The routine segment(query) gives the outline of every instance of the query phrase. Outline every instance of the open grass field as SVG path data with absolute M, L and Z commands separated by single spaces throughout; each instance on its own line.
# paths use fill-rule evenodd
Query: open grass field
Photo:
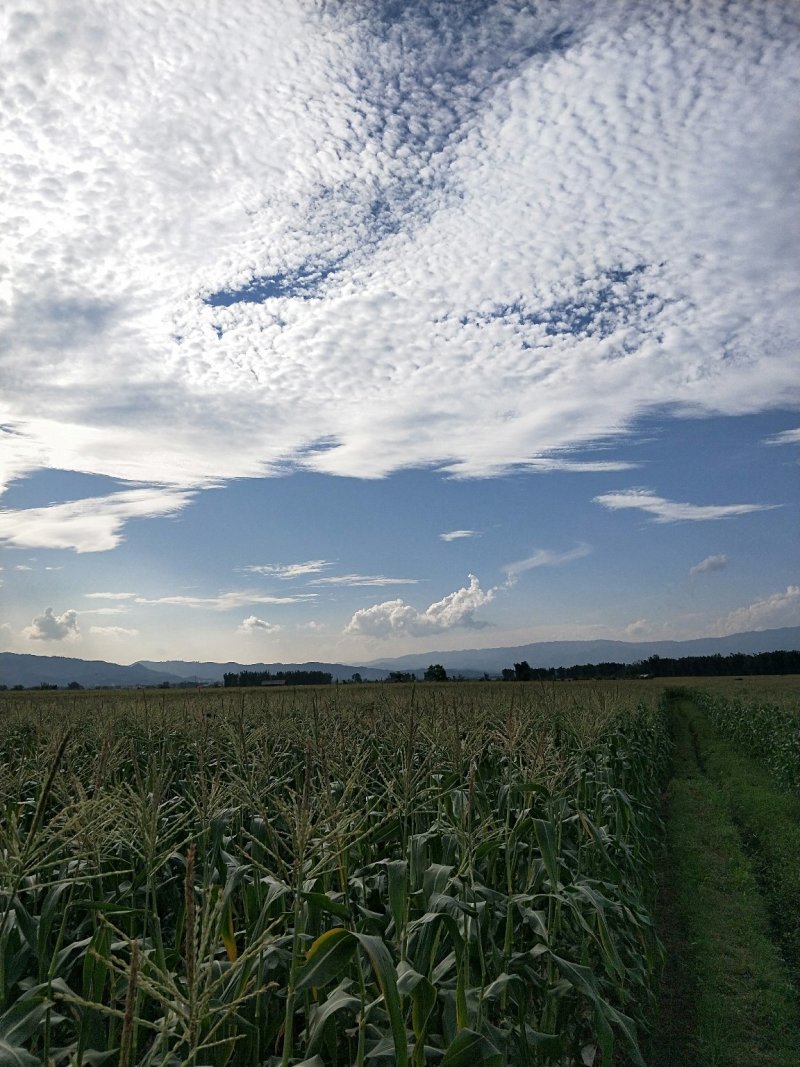
M 798 679 L 672 679 L 614 683 L 465 683 L 250 690 L 6 693 L 0 697 L 0 1064 L 247 1065 L 326 1067 L 330 1065 L 664 1065 L 671 1063 L 780 1067 L 798 1062 L 797 976 L 789 965 L 797 894 L 791 859 L 799 811 L 790 787 Z M 765 736 L 774 721 L 779 742 L 755 756 L 742 730 L 755 708 Z M 726 1013 L 748 1025 L 717 1030 Z

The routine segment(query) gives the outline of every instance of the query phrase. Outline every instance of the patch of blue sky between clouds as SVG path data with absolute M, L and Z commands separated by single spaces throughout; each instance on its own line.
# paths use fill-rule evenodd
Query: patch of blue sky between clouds
M 657 274 L 657 269 L 640 264 L 628 269 L 614 268 L 603 271 L 595 279 L 577 278 L 573 295 L 538 308 L 529 305 L 524 298 L 505 305 L 497 305 L 490 310 L 463 313 L 460 318 L 461 326 L 482 325 L 493 320 L 506 323 L 520 335 L 522 349 L 535 348 L 547 343 L 543 338 L 556 338 L 569 334 L 604 340 L 632 327 L 650 332 L 657 343 L 663 338 L 653 326 L 669 301 L 647 287 L 647 277 Z M 633 352 L 638 344 L 633 339 L 620 336 L 621 352 Z
M 295 269 L 277 273 L 273 275 L 253 278 L 246 286 L 237 289 L 221 290 L 204 298 L 206 304 L 216 307 L 227 307 L 237 303 L 262 303 L 267 300 L 278 298 L 301 299 L 310 299 L 318 293 L 322 285 L 337 269 L 336 265 L 317 266 L 309 264 L 304 264 Z M 219 330 L 218 337 L 224 331 Z

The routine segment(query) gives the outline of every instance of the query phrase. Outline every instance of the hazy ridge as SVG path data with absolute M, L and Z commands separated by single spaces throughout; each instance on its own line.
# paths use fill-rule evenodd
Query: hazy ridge
M 788 627 L 683 641 L 654 641 L 630 642 L 611 640 L 539 642 L 516 646 L 448 651 L 432 651 L 376 660 L 361 666 L 327 662 L 241 664 L 236 662 L 192 661 L 140 661 L 126 666 L 99 660 L 0 652 L 0 684 L 31 686 L 46 684 L 65 686 L 74 681 L 85 687 L 153 685 L 191 681 L 202 683 L 221 681 L 225 673 L 237 673 L 242 670 L 320 670 L 328 672 L 338 681 L 348 681 L 356 672 L 365 680 L 381 680 L 394 670 L 422 672 L 430 663 L 442 664 L 449 673 L 472 677 L 500 674 L 501 670 L 525 659 L 531 667 L 567 667 L 577 664 L 607 662 L 633 663 L 653 655 L 668 657 L 740 653 L 755 654 L 772 651 L 800 649 L 800 627 Z

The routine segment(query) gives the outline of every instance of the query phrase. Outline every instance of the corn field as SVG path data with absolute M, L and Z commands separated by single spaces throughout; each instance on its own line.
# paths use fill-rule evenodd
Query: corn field
M 693 690 L 693 698 L 706 713 L 721 736 L 729 740 L 742 751 L 757 756 L 769 770 L 777 784 L 790 793 L 800 796 L 800 709 L 796 696 L 782 704 L 762 700 L 735 698 Z
M 659 846 L 658 788 L 668 748 L 661 713 L 653 706 L 623 701 L 610 692 L 485 684 L 472 686 L 353 686 L 336 690 L 171 694 L 9 694 L 0 709 L 0 1064 L 298 1067 L 409 1065 L 640 1065 L 661 955 L 652 920 L 654 863 Z

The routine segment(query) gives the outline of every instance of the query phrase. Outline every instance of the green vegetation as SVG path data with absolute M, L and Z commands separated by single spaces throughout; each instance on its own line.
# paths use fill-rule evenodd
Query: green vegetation
M 243 670 L 238 673 L 224 673 L 223 678 L 224 687 L 252 687 L 275 684 L 300 685 L 329 685 L 332 681 L 332 675 L 328 672 L 317 670 L 298 670 L 279 671 L 273 674 L 269 670 L 259 671 L 253 671 Z
M 666 750 L 662 718 L 654 707 L 627 703 L 609 690 L 444 686 L 118 694 L 6 694 L 0 724 L 0 1061 L 24 1064 L 344 1065 L 644 1064 L 638 1044 L 652 1009 L 660 953 L 652 922 L 659 780 Z
M 145 691 L 7 692 L 0 699 L 0 1064 L 232 1067 L 458 1067 L 613 1067 L 795 1067 L 800 1040 L 797 987 L 800 980 L 800 800 L 797 795 L 797 679 L 691 679 L 691 688 L 667 691 L 654 679 L 604 683 L 542 681 L 518 685 L 485 682 Z
M 617 680 L 641 677 L 654 678 L 748 676 L 758 676 L 800 673 L 800 651 L 775 651 L 756 654 L 735 653 L 725 656 L 718 654 L 677 658 L 654 655 L 634 663 L 606 662 L 577 664 L 569 667 L 533 668 L 524 660 L 502 671 L 503 680 L 531 681 L 564 680 Z
M 683 956 L 674 971 L 667 971 L 661 1030 L 655 1043 L 654 1067 L 663 1067 L 678 1062 L 693 1067 L 711 1063 L 726 1067 L 788 1067 L 797 1063 L 800 1035 L 796 993 L 787 965 L 792 949 L 791 928 L 798 914 L 797 855 L 791 856 L 792 844 L 798 842 L 796 815 L 788 798 L 777 794 L 764 770 L 738 757 L 717 735 L 692 699 L 676 690 L 670 699 L 674 747 L 673 779 L 670 784 L 667 826 L 668 864 L 662 918 L 667 952 Z M 783 957 L 770 928 L 769 904 L 774 918 L 787 907 L 781 934 L 787 955 Z M 680 1006 L 690 1005 L 692 1020 L 680 1019 L 669 1001 L 673 994 Z M 764 833 L 768 812 L 774 819 L 771 842 Z M 769 872 L 760 886 L 758 876 L 766 863 Z
M 732 742 L 743 753 L 756 756 L 766 765 L 777 784 L 788 792 L 800 797 L 800 703 L 795 692 L 793 700 L 782 705 L 771 701 L 733 698 L 701 692 L 693 694 L 695 700 L 705 711 L 710 721 L 721 735 Z
M 787 736 L 787 724 L 797 736 L 800 722 L 796 716 L 781 716 L 777 708 L 767 715 L 765 705 L 752 705 L 753 722 L 761 725 L 762 732 L 754 737 L 754 748 L 769 759 L 765 766 L 745 756 L 717 734 L 707 717 L 694 714 L 691 721 L 698 753 L 708 777 L 715 783 L 746 845 L 780 945 L 796 977 L 800 978 L 800 795 L 779 790 L 777 783 L 800 781 L 797 765 L 786 758 L 800 752 L 782 743 Z M 717 699 L 712 704 L 711 721 L 732 729 L 733 735 L 746 741 L 754 732 L 740 704 L 728 704 Z

